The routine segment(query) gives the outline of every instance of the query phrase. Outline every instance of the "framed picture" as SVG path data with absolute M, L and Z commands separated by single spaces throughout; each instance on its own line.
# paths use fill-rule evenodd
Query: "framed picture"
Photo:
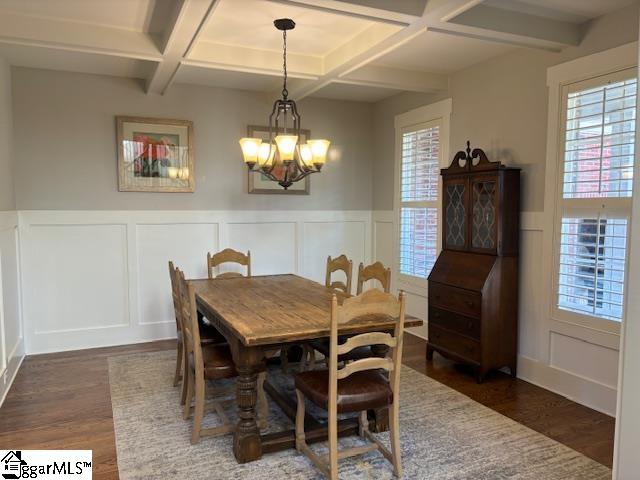
M 117 131 L 119 191 L 154 192 L 195 192 L 193 139 L 193 126 L 192 121 L 119 116 L 116 117 Z
M 310 195 L 310 176 L 305 177 L 304 179 L 293 184 L 286 190 L 276 182 L 259 172 L 252 172 L 247 169 L 248 183 L 248 193 L 253 194 L 278 194 L 301 195 Z M 251 125 L 247 127 L 247 135 L 251 138 L 262 138 L 264 142 L 269 142 L 269 128 L 265 126 L 257 126 Z M 276 166 L 272 173 L 279 178 L 284 178 L 285 171 L 284 166 Z M 310 136 L 310 130 L 300 130 L 300 143 L 305 143 Z

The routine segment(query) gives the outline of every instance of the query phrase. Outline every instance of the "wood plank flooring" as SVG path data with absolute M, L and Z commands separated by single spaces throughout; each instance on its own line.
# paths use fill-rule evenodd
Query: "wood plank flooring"
M 26 358 L 0 411 L 0 449 L 93 449 L 94 479 L 118 479 L 118 474 L 107 365 L 107 357 L 124 354 L 173 349 L 175 341 L 161 341 L 143 344 L 32 356 Z M 556 394 L 501 373 L 492 373 L 482 385 L 475 384 L 474 376 L 435 353 L 433 364 L 425 362 L 425 341 L 408 334 L 405 341 L 404 363 L 485 405 L 606 465 L 611 466 L 613 449 L 614 419 L 580 405 Z

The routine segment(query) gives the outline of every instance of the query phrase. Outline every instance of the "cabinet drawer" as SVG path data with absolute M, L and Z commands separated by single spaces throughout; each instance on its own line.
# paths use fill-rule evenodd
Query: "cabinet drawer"
M 428 319 L 429 323 L 470 337 L 479 340 L 480 338 L 480 320 L 477 318 L 468 317 L 449 311 L 440 309 L 429 305 L 429 315 Z
M 480 361 L 480 343 L 468 337 L 454 333 L 429 323 L 429 344 L 436 348 L 440 347 L 444 350 L 463 358 L 479 363 Z
M 481 295 L 478 293 L 438 283 L 429 283 L 429 305 L 447 310 L 451 310 L 463 315 L 479 318 L 481 313 Z

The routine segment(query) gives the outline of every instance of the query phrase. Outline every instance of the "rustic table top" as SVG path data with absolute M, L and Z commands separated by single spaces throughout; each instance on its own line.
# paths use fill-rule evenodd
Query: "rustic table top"
M 291 274 L 235 278 L 190 280 L 195 289 L 198 307 L 205 315 L 215 315 L 245 346 L 257 346 L 290 343 L 326 337 L 330 336 L 330 306 L 333 292 L 316 282 Z M 369 316 L 358 319 L 340 327 L 340 334 L 354 334 L 374 330 L 391 330 L 395 324 L 389 317 Z M 423 321 L 406 315 L 405 327 L 421 326 Z M 340 303 L 344 298 L 344 294 L 336 293 Z

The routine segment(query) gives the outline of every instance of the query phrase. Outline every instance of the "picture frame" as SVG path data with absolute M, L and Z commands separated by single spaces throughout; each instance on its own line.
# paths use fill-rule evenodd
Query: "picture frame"
M 193 122 L 185 120 L 124 116 L 116 116 L 116 122 L 118 157 L 118 189 L 122 192 L 151 192 L 174 193 L 184 192 L 191 193 L 195 191 L 195 165 L 193 143 Z
M 286 190 L 276 182 L 268 178 L 259 172 L 252 172 L 247 169 L 246 173 L 247 177 L 248 193 L 253 194 L 310 195 L 310 176 L 306 177 L 302 180 L 293 184 Z M 247 136 L 251 138 L 260 138 L 264 141 L 269 141 L 269 126 L 248 125 L 247 130 Z M 305 143 L 307 139 L 311 138 L 310 130 L 300 129 L 300 139 L 301 143 Z

